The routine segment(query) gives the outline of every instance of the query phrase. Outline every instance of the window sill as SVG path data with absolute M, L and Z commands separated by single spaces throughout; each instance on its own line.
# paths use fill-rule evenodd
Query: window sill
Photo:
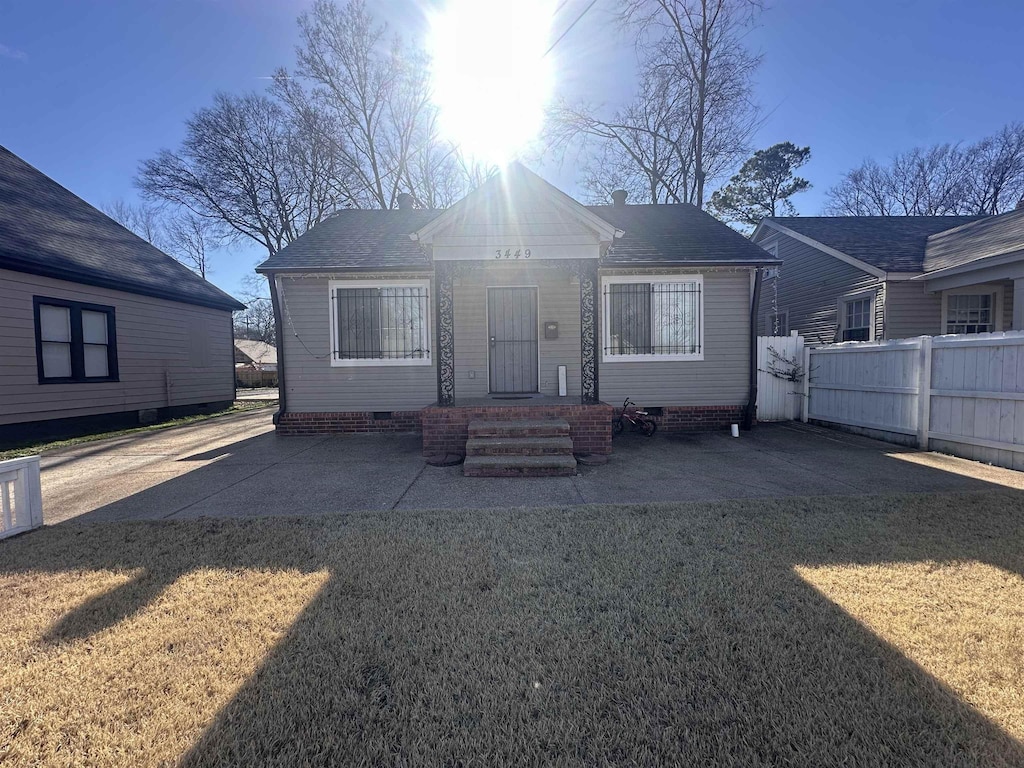
M 645 355 L 614 355 L 610 356 L 606 355 L 602 355 L 602 363 L 612 364 L 615 363 L 635 363 L 644 362 L 648 363 L 661 362 L 698 362 L 704 360 L 704 354 L 698 354 L 672 355 L 659 355 L 655 354 Z
M 352 359 L 331 359 L 331 367 L 385 367 L 408 366 L 418 367 L 433 366 L 433 361 L 429 358 L 422 359 L 360 359 L 356 360 Z
M 113 377 L 77 378 L 64 377 L 66 378 L 40 378 L 38 382 L 40 385 L 63 384 L 85 384 L 108 383 L 119 383 L 119 377 Z

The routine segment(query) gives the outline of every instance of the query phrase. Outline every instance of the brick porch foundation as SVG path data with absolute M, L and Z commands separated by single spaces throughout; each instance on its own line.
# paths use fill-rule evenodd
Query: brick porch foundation
M 580 454 L 611 454 L 611 421 L 614 409 L 608 404 L 585 405 L 560 405 L 530 406 L 430 406 L 422 411 L 423 450 L 425 455 L 454 453 L 465 454 L 469 422 L 473 420 L 504 420 L 561 418 L 569 423 L 574 452 Z
M 306 435 L 379 432 L 421 432 L 421 410 L 414 411 L 374 412 L 290 412 L 282 414 L 278 419 L 277 428 L 278 433 L 284 435 Z
M 608 404 L 589 405 L 568 404 L 536 406 L 430 406 L 421 410 L 384 412 L 291 412 L 280 415 L 276 430 L 283 435 L 304 435 L 385 432 L 422 432 L 424 454 L 464 453 L 469 423 L 473 419 L 492 420 L 562 418 L 569 423 L 575 454 L 610 454 L 612 450 L 610 423 L 620 410 Z M 660 409 L 661 413 L 654 416 L 660 431 L 668 433 L 709 431 L 728 428 L 730 424 L 742 422 L 743 406 L 667 406 Z
M 676 432 L 696 432 L 728 429 L 731 424 L 742 422 L 744 406 L 668 406 L 661 408 L 661 415 L 654 416 L 660 431 L 669 433 Z M 616 408 L 616 415 L 621 411 Z

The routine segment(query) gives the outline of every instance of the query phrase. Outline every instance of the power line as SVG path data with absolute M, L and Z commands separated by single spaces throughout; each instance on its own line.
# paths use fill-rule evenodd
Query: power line
M 589 4 L 543 54 L 542 58 L 546 57 L 569 33 L 596 4 L 598 0 L 592 0 Z M 564 2 L 559 6 L 559 10 L 565 4 Z

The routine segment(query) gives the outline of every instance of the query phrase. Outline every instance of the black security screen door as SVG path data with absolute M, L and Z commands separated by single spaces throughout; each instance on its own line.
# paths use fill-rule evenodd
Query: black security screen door
M 538 335 L 537 292 L 535 288 L 488 288 L 489 376 L 490 393 L 515 394 L 538 392 Z

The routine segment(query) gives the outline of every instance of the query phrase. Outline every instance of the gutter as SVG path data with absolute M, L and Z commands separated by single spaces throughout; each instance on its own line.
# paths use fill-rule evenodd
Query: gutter
M 279 411 L 274 415 L 273 422 L 277 426 L 282 415 L 287 412 L 284 343 L 284 336 L 283 321 L 279 296 L 280 286 L 279 279 L 276 274 L 267 272 L 267 275 L 275 321 L 275 338 L 278 349 L 278 360 L 277 365 L 279 396 Z
M 756 414 L 756 408 L 758 391 L 757 382 L 757 319 L 763 274 L 762 268 L 756 269 L 750 311 L 749 352 L 749 394 L 748 401 L 743 415 L 742 426 L 743 430 L 751 430 Z

